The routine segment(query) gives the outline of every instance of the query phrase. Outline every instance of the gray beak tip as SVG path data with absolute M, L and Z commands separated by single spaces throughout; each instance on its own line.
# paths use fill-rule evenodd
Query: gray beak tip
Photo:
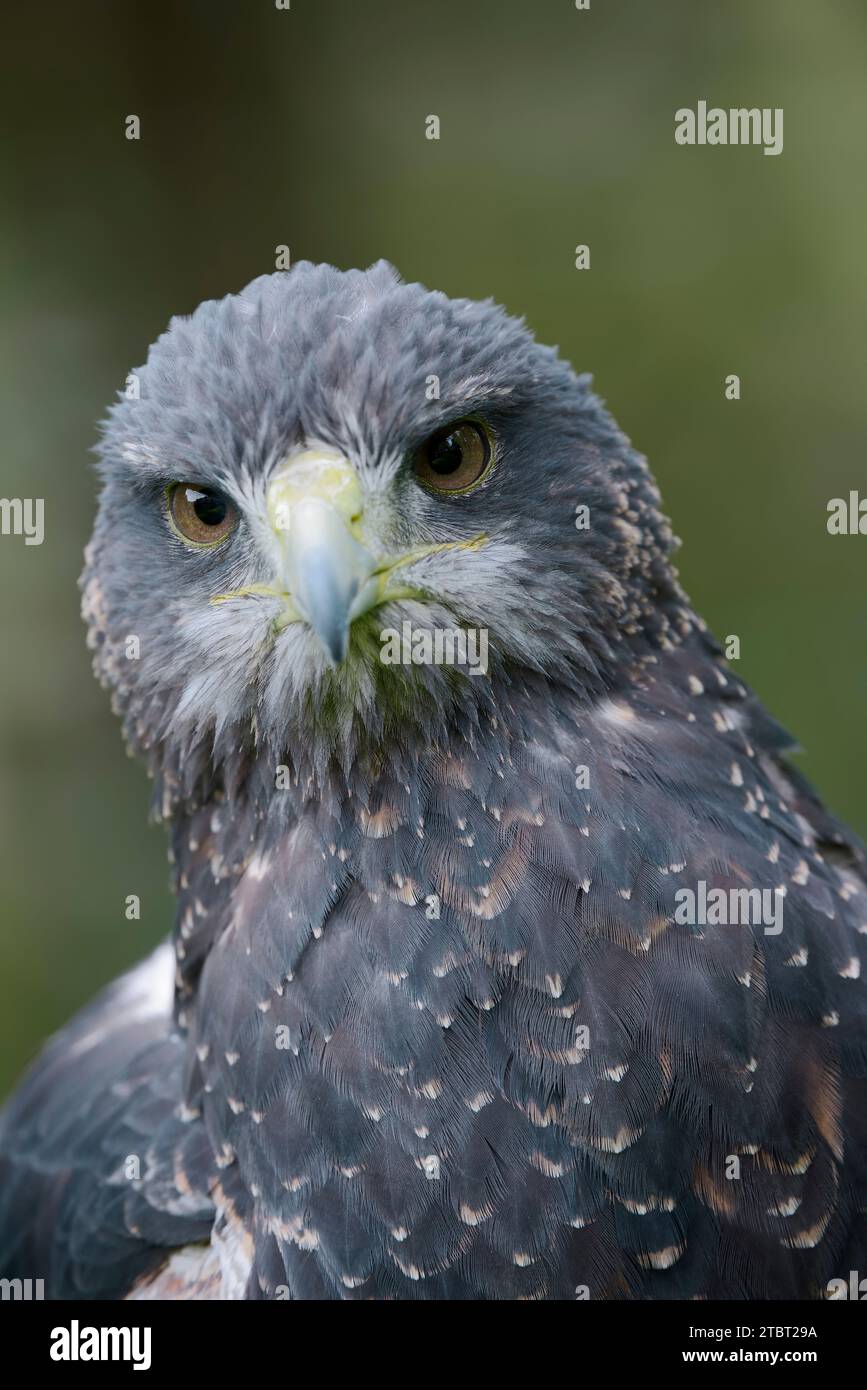
M 332 666 L 336 667 L 346 659 L 349 643 L 349 630 L 348 625 L 341 628 L 333 630 L 326 635 L 319 632 L 320 640 Z

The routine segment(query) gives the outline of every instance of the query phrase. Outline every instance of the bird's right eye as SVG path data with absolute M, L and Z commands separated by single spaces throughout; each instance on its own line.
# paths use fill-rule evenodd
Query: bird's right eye
M 192 484 L 179 482 L 171 485 L 167 490 L 167 515 L 171 528 L 186 544 L 199 548 L 209 548 L 221 543 L 235 528 L 238 521 L 237 509 L 231 501 L 218 491 L 198 487 Z

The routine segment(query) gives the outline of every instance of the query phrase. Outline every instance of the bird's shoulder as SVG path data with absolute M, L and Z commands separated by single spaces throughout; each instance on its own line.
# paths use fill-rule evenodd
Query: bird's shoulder
M 107 988 L 48 1043 L 6 1105 L 0 1120 L 0 1271 L 3 1277 L 43 1279 L 48 1297 L 114 1298 L 124 1296 L 137 1279 L 159 1269 L 174 1247 L 209 1239 L 215 1208 L 201 1182 L 211 1158 L 203 1128 L 182 1106 L 183 1043 L 171 1023 L 174 954 L 167 944 Z

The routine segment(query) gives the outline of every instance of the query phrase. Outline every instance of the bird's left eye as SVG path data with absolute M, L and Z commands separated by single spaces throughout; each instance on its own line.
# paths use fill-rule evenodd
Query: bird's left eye
M 219 492 L 205 489 L 186 483 L 177 483 L 170 486 L 167 493 L 167 514 L 173 530 L 187 543 L 199 547 L 210 547 L 218 544 L 234 530 L 238 520 L 237 508 Z
M 413 461 L 415 475 L 422 484 L 435 491 L 457 493 L 470 490 L 487 474 L 493 453 L 490 436 L 482 424 L 473 420 L 465 420 L 439 430 L 417 452 Z

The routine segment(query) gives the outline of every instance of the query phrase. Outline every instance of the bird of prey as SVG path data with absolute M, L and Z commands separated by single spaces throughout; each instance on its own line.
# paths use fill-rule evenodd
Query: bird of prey
M 867 1261 L 867 886 L 864 851 L 786 760 L 792 742 L 738 677 L 681 590 L 671 559 L 675 543 L 650 472 L 582 377 L 497 306 L 432 293 L 380 262 L 363 272 L 303 263 L 173 320 L 108 416 L 101 442 L 102 499 L 81 585 L 95 668 L 155 784 L 154 811 L 169 824 L 177 913 L 172 940 L 98 999 L 53 1040 L 7 1106 L 0 1130 L 0 1276 L 43 1278 L 48 1297 L 296 1299 L 817 1299 Z M 485 660 L 464 662 L 467 634 L 484 641 Z

